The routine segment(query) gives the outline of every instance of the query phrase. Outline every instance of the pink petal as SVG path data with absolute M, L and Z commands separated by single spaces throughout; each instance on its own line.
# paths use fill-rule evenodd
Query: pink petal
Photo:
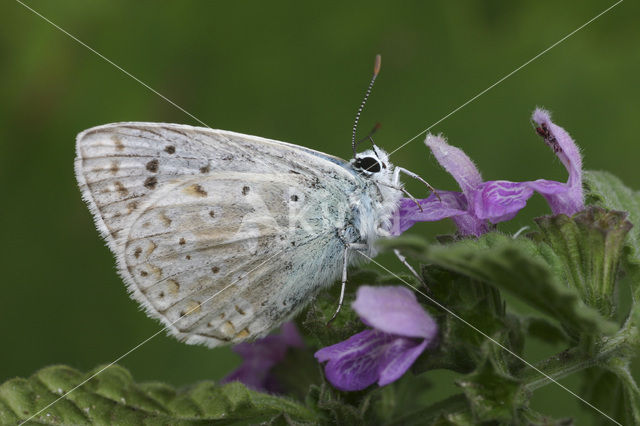
M 471 192 L 479 188 L 483 181 L 480 173 L 469 157 L 459 148 L 449 145 L 442 136 L 436 136 L 428 134 L 424 143 L 429 147 L 439 163 L 458 183 L 463 193 L 469 200 Z
M 395 286 L 380 287 L 362 286 L 358 289 L 356 299 L 352 306 L 364 322 L 374 328 L 383 332 L 400 336 L 419 338 L 424 338 L 430 341 L 437 335 L 437 325 L 417 301 L 414 293 L 405 287 Z
M 374 330 L 365 330 L 340 343 L 321 349 L 315 353 L 315 357 L 320 362 L 328 361 L 325 370 L 326 377 L 336 388 L 347 391 L 361 390 L 378 381 L 379 358 L 388 342 L 394 337 Z
M 376 382 L 382 386 L 392 382 L 401 377 L 428 345 L 427 341 L 421 341 L 392 335 L 375 330 L 365 330 L 344 341 L 317 351 L 315 355 L 319 362 L 327 362 L 325 369 L 325 375 L 327 379 L 334 387 L 346 391 L 355 391 L 364 389 Z
M 512 219 L 518 211 L 525 207 L 527 200 L 533 195 L 533 190 L 525 183 L 505 181 L 489 181 L 484 184 L 481 191 L 476 195 L 474 202 L 474 210 L 477 216 L 482 219 L 487 219 L 493 223 L 497 223 Z
M 549 112 L 543 109 L 537 108 L 532 115 L 532 119 L 536 126 L 536 131 L 554 151 L 569 173 L 569 177 L 567 183 L 567 191 L 563 193 L 545 193 L 540 191 L 546 198 L 554 214 L 564 214 L 571 215 L 584 209 L 584 200 L 582 186 L 582 160 L 578 147 L 570 136 L 562 127 L 558 126 L 552 122 Z
M 382 368 L 380 370 L 379 375 L 378 386 L 384 386 L 399 379 L 411 366 L 426 348 L 429 342 L 425 340 L 418 344 L 408 339 L 397 339 L 389 344 L 384 352 L 384 360 L 381 364 Z
M 446 218 L 466 214 L 466 199 L 461 193 L 450 191 L 437 191 L 437 197 L 434 193 L 426 199 L 421 199 L 417 200 L 420 205 L 420 207 L 411 199 L 401 199 L 398 209 L 394 217 L 392 231 L 394 235 L 400 235 L 416 223 L 428 221 L 437 221 Z

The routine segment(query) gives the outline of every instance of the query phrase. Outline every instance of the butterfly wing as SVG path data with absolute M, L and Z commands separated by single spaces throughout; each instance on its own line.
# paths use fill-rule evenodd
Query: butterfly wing
M 342 244 L 335 231 L 346 227 L 352 201 L 349 197 L 362 183 L 340 159 L 285 143 L 229 132 L 187 126 L 147 123 L 120 123 L 89 129 L 78 136 L 76 166 L 78 181 L 98 227 L 117 259 L 119 270 L 133 298 L 140 302 L 151 317 L 160 319 L 172 334 L 189 343 L 202 343 L 212 346 L 261 336 L 278 325 L 306 303 L 320 286 L 334 281 L 342 264 Z

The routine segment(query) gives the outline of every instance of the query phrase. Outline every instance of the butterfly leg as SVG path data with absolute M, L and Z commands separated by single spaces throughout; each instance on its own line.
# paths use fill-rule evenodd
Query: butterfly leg
M 424 285 L 428 292 L 430 292 L 430 290 L 428 286 L 424 280 L 417 272 L 408 262 L 405 257 L 401 254 L 399 250 L 395 249 L 394 248 L 394 253 L 403 265 L 405 265 L 418 281 Z
M 399 176 L 401 172 L 421 182 L 426 185 L 435 196 L 440 200 L 440 198 L 436 190 L 425 180 L 422 177 L 415 173 L 401 167 L 395 167 L 393 179 L 394 184 L 399 185 Z
M 349 250 L 361 250 L 366 249 L 367 245 L 365 244 L 345 244 L 345 248 L 343 254 L 343 267 L 341 285 L 341 290 L 337 309 L 327 323 L 328 326 L 337 316 L 341 310 L 343 304 L 347 278 L 348 258 Z

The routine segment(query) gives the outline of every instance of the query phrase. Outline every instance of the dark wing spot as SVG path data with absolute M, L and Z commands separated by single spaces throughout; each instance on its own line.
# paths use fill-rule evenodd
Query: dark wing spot
M 111 163 L 110 172 L 114 175 L 116 175 L 119 170 L 119 165 L 117 161 L 112 161 Z
M 124 197 L 124 196 L 128 195 L 128 191 L 124 185 L 119 181 L 116 181 L 114 184 L 119 194 Z
M 189 255 L 187 255 L 185 256 L 186 260 L 191 260 L 191 256 Z
M 214 216 L 215 218 L 215 213 L 212 209 L 209 213 L 209 216 L 213 218 Z
M 180 238 L 179 243 L 181 245 L 185 245 L 186 242 L 184 238 Z
M 136 209 L 137 209 L 138 205 L 137 201 L 132 201 L 127 204 L 127 208 L 128 210 L 127 214 L 129 214 Z
M 219 271 L 219 267 L 215 266 L 211 268 L 211 269 L 213 273 L 218 273 Z
M 241 315 L 245 315 L 245 312 L 237 305 L 235 305 L 235 310 Z
M 171 145 L 169 145 L 165 147 L 165 152 L 167 152 L 169 154 L 174 154 L 175 152 L 175 146 Z
M 294 194 L 295 195 L 291 195 L 291 201 L 296 202 L 297 202 L 299 198 L 298 197 L 298 196 Z
M 242 191 L 242 195 L 246 195 L 245 196 L 249 193 L 250 189 L 250 187 L 248 186 L 243 186 Z
M 149 177 L 145 180 L 144 185 L 146 188 L 151 189 L 151 190 L 155 188 L 157 184 L 157 178 L 154 176 L 150 177 Z
M 164 298 L 165 297 L 165 293 L 164 292 L 160 292 L 159 295 L 160 298 Z
M 116 135 L 114 135 L 111 137 L 114 143 L 117 150 L 120 151 L 124 150 L 125 147 L 120 137 Z
M 210 171 L 210 167 L 211 166 L 208 165 L 204 166 L 200 168 L 200 172 L 204 174 L 205 173 L 211 172 Z
M 140 270 L 140 274 L 143 278 L 144 277 L 148 276 L 148 272 L 143 270 L 141 272 Z
M 193 184 L 185 188 L 183 191 L 188 194 L 193 196 L 206 197 L 208 194 L 201 185 L 197 184 Z
M 135 258 L 139 258 L 140 254 L 142 253 L 142 249 L 141 247 L 137 247 L 134 252 L 134 256 Z
M 150 161 L 146 164 L 146 169 L 151 172 L 155 172 L 154 173 L 158 171 L 158 161 L 159 160 L 155 159 Z

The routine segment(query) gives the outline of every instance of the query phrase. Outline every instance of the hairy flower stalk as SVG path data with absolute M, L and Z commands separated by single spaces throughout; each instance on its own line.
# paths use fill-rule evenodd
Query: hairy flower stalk
M 439 163 L 458 182 L 461 192 L 449 191 L 439 191 L 426 199 L 419 200 L 420 208 L 412 199 L 402 199 L 396 221 L 398 235 L 418 222 L 442 220 L 449 217 L 455 222 L 461 235 L 470 235 L 479 236 L 491 230 L 494 224 L 512 219 L 525 205 L 534 192 L 540 193 L 547 201 L 554 214 L 565 214 L 570 216 L 584 209 L 584 203 L 582 189 L 582 162 L 578 147 L 565 130 L 552 122 L 548 112 L 539 108 L 534 111 L 532 118 L 536 131 L 553 151 L 568 171 L 569 177 L 566 183 L 540 179 L 534 181 L 514 182 L 504 180 L 484 181 L 475 165 L 463 151 L 456 147 L 449 145 L 442 136 L 427 135 L 425 143 L 429 147 Z

